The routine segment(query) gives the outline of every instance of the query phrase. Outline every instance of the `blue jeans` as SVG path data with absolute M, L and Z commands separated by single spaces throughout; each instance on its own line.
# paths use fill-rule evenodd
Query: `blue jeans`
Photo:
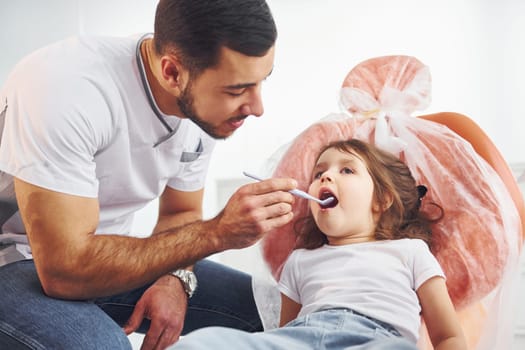
M 210 327 L 198 330 L 187 335 L 168 349 L 173 350 L 197 350 L 206 349 L 223 350 L 237 349 L 280 350 L 341 350 L 346 349 L 365 350 L 417 350 L 416 345 L 400 336 L 399 332 L 389 325 L 346 309 L 331 309 L 317 312 L 295 319 L 283 327 L 263 332 L 249 333 L 238 330 L 219 327 Z
M 86 301 L 75 301 L 55 299 L 46 296 L 43 292 L 32 260 L 24 260 L 0 267 L 0 349 L 18 350 L 37 349 L 67 350 L 86 349 L 107 350 L 131 349 L 131 345 L 121 326 L 129 319 L 135 304 L 148 286 L 119 295 Z M 204 259 L 195 265 L 194 270 L 199 282 L 199 287 L 189 302 L 183 334 L 202 327 L 214 325 L 237 328 L 248 332 L 261 331 L 262 325 L 256 307 L 252 292 L 251 277 L 246 274 Z M 145 332 L 149 326 L 149 321 L 145 320 L 138 331 Z

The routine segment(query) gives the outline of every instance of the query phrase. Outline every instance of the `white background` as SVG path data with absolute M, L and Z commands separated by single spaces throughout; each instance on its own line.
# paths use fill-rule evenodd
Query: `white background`
M 221 208 L 228 193 L 243 181 L 242 170 L 258 171 L 272 153 L 312 123 L 330 113 L 338 111 L 337 96 L 340 85 L 349 70 L 363 60 L 377 56 L 401 54 L 414 56 L 430 67 L 433 80 L 433 102 L 426 112 L 453 111 L 469 115 L 488 133 L 509 163 L 520 166 L 525 162 L 525 91 L 523 85 L 525 75 L 525 0 L 269 0 L 279 31 L 274 72 L 263 86 L 265 113 L 262 118 L 249 118 L 239 132 L 224 142 L 219 142 L 210 166 L 205 197 L 205 217 L 214 216 Z M 41 46 L 71 35 L 80 34 L 124 35 L 152 31 L 156 0 L 0 0 L 0 85 L 4 81 L 13 65 L 24 55 Z M 148 234 L 155 219 L 156 203 L 151 203 L 137 217 L 134 230 L 143 234 Z M 250 270 L 247 261 L 255 255 L 253 249 L 234 259 L 239 267 Z

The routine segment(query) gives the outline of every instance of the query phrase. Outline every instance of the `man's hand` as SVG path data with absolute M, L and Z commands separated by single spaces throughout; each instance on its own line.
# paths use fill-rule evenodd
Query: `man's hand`
M 255 183 L 248 184 L 239 188 L 231 197 L 223 210 L 216 218 L 212 219 L 214 223 L 212 233 L 218 236 L 219 245 L 222 249 L 238 249 L 247 247 L 257 242 L 266 232 L 286 224 L 293 219 L 292 205 L 295 199 L 288 191 L 297 187 L 296 181 L 289 178 L 274 178 Z
M 178 340 L 183 327 L 187 308 L 187 296 L 180 281 L 176 277 L 167 275 L 162 277 L 145 292 L 136 305 L 134 310 L 124 329 L 125 333 L 129 334 L 135 331 L 140 325 L 144 318 L 151 319 L 151 325 L 144 338 L 141 350 L 162 350 L 176 342 Z

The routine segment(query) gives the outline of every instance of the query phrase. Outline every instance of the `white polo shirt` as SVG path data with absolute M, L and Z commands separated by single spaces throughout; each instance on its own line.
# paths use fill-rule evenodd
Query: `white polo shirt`
M 137 47 L 140 36 L 125 38 L 85 37 L 67 39 L 36 51 L 21 61 L 14 69 L 0 92 L 0 127 L 2 131 L 0 143 L 0 200 L 13 200 L 12 176 L 44 188 L 73 195 L 97 198 L 100 204 L 100 221 L 96 233 L 129 234 L 134 213 L 159 196 L 167 186 L 183 191 L 195 191 L 203 188 L 211 154 L 215 141 L 189 120 L 163 114 L 148 99 L 148 87 L 143 84 Z M 3 227 L 3 232 L 25 232 L 17 213 Z M 173 136 L 154 146 L 169 133 L 168 127 L 176 131 Z

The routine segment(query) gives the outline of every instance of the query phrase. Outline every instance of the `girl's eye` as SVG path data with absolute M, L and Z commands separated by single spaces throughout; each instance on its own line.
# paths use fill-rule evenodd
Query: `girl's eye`
M 321 171 L 315 173 L 314 174 L 313 178 L 315 179 L 319 179 L 321 177 L 322 173 Z
M 343 167 L 345 168 L 341 169 L 341 173 L 346 174 L 353 174 L 354 172 L 353 170 L 347 167 Z

